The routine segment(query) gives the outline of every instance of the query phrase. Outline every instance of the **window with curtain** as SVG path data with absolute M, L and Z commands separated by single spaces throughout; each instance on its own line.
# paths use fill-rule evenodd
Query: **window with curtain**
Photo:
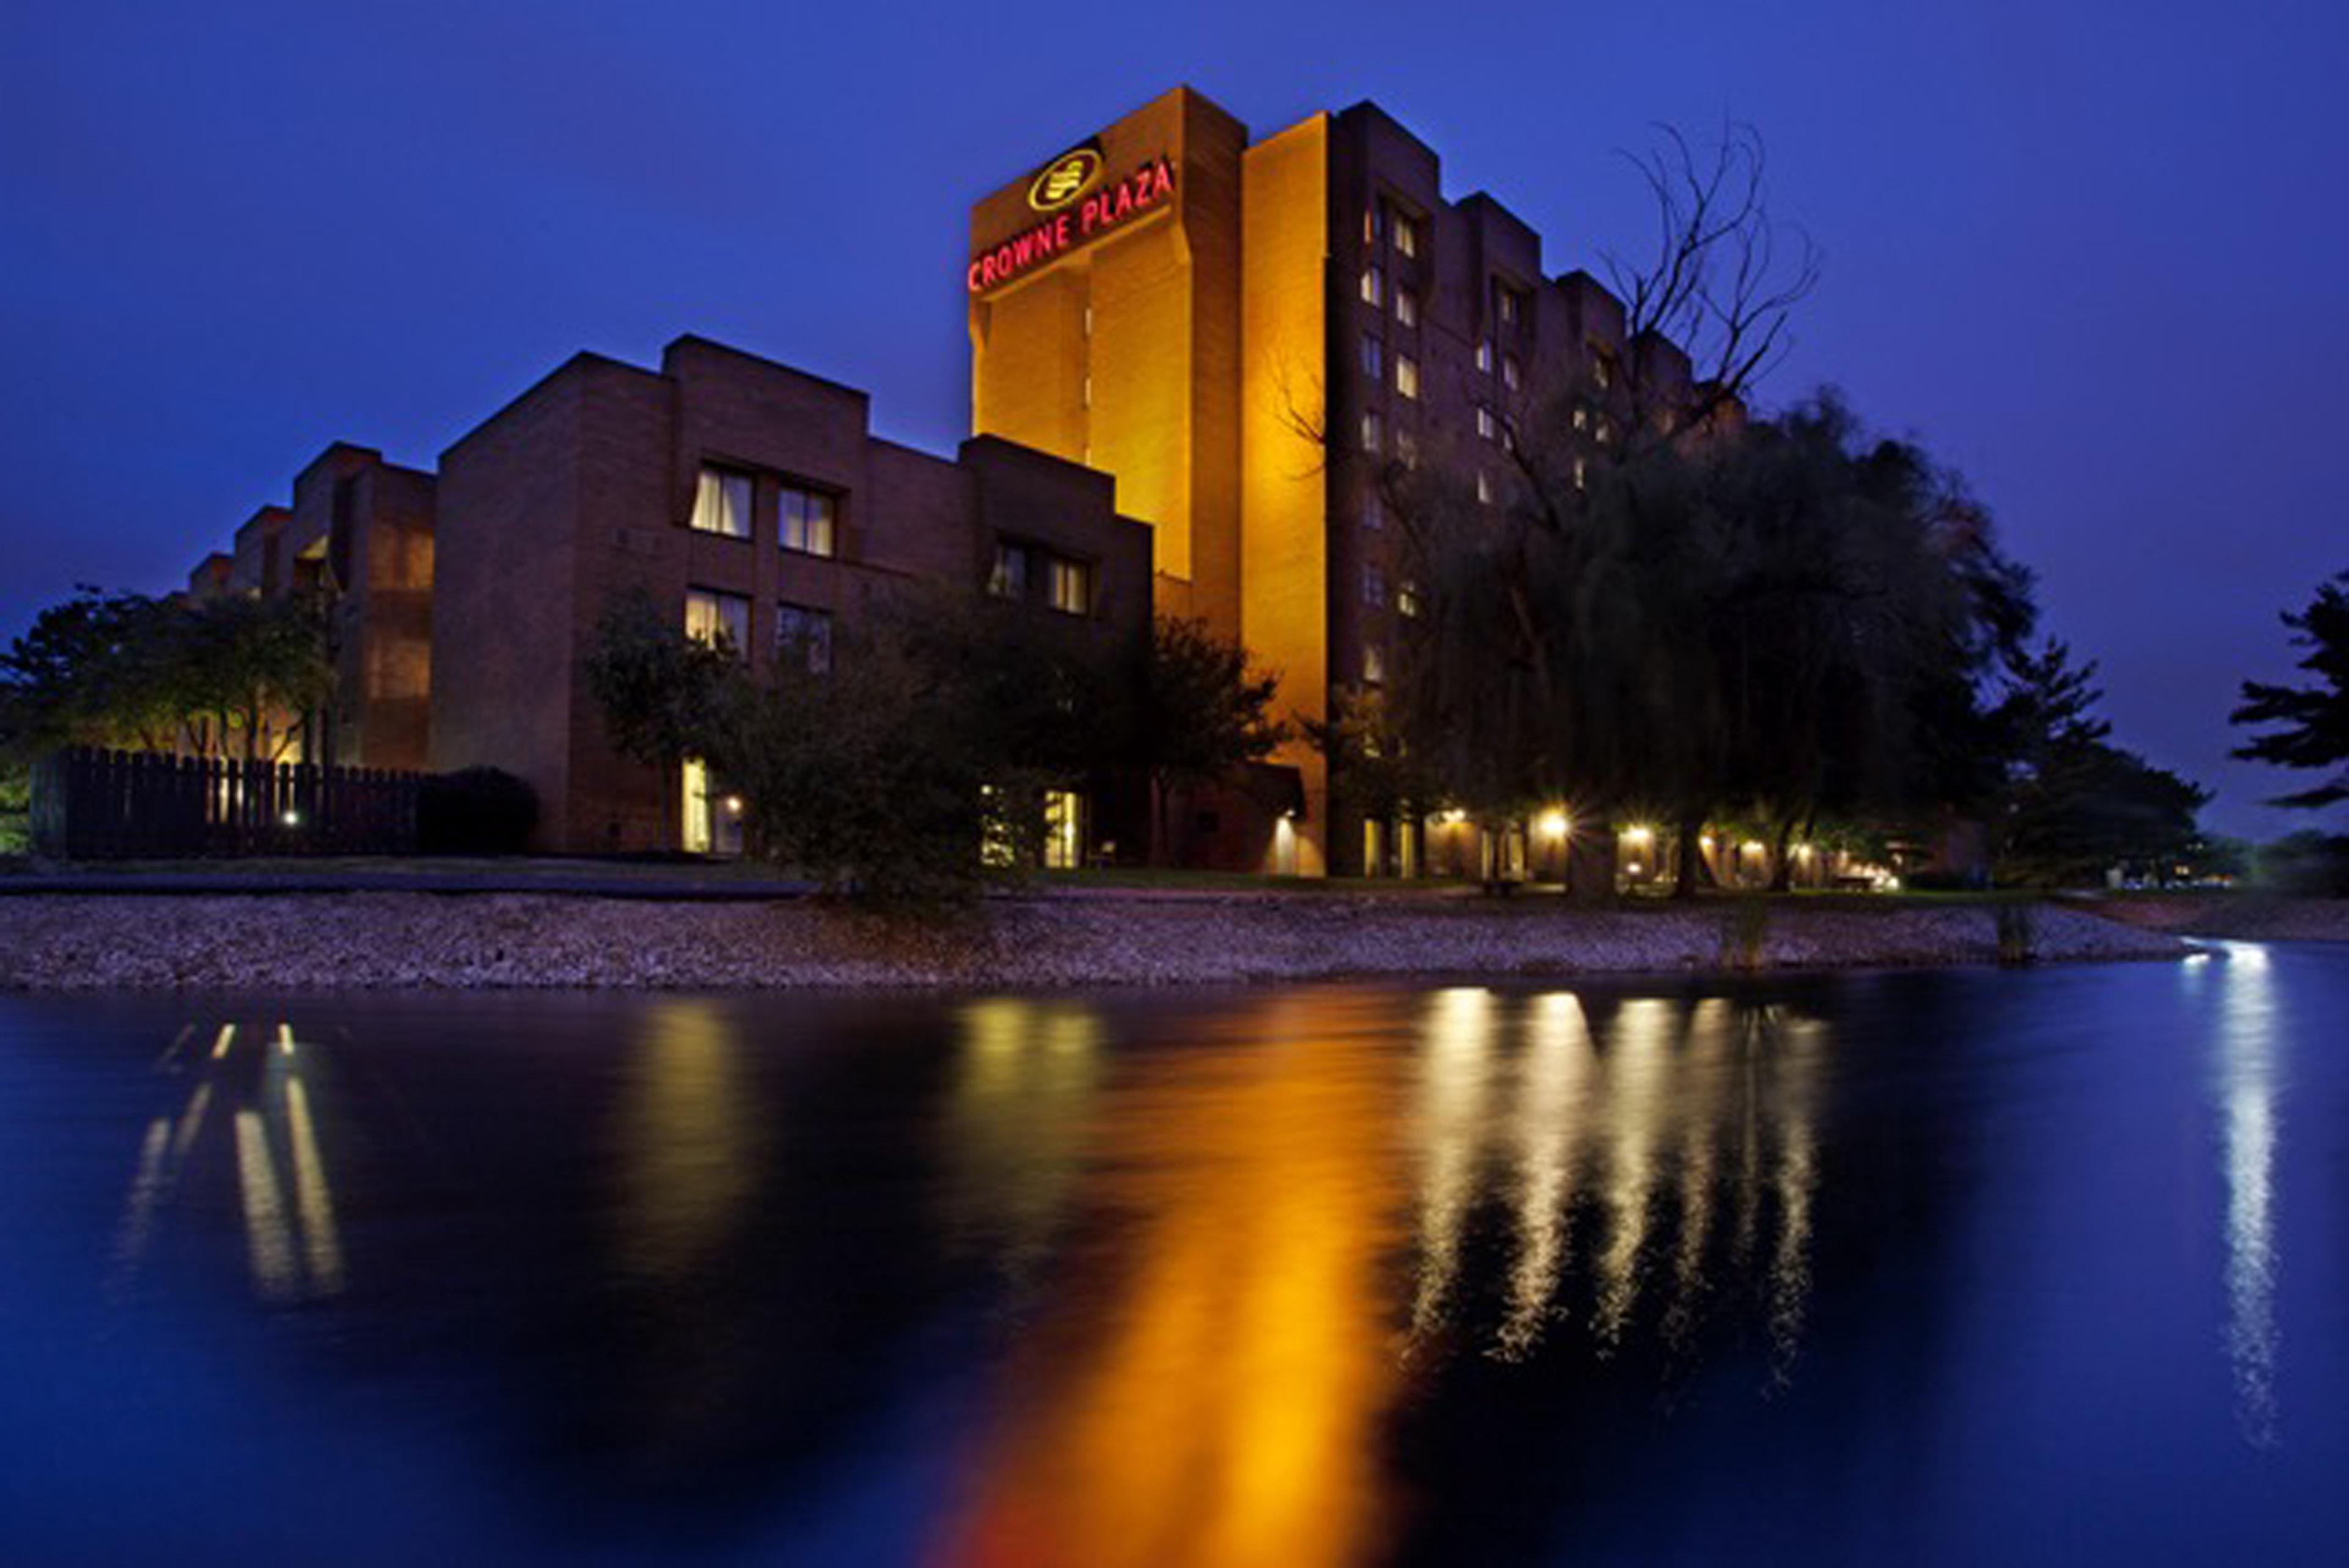
M 689 589 L 687 593 L 685 630 L 691 640 L 743 656 L 750 648 L 750 601 L 744 596 L 709 590 Z
M 830 493 L 788 484 L 781 490 L 779 540 L 783 549 L 825 557 L 835 554 L 836 498 Z
M 697 531 L 748 540 L 751 532 L 752 480 L 748 474 L 704 465 L 699 473 L 691 527 Z

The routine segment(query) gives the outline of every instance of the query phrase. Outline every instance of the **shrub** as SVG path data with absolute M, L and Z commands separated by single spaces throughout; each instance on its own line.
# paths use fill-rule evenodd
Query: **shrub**
M 1772 912 L 1766 897 L 1748 896 L 1740 898 L 1723 920 L 1721 928 L 1720 964 L 1724 968 L 1755 972 L 1763 967 Z
M 419 849 L 425 853 L 494 855 L 520 854 L 526 850 L 539 813 L 534 789 L 523 779 L 494 768 L 478 767 L 426 779 L 419 798 Z
M 1994 914 L 1998 962 L 2002 965 L 2018 966 L 2029 965 L 2036 959 L 2036 913 L 2034 905 L 2021 901 L 1999 903 Z
M 2349 836 L 2329 835 L 2305 829 L 2261 847 L 2254 854 L 2254 885 L 2261 891 L 2296 896 L 2323 897 L 2349 897 Z

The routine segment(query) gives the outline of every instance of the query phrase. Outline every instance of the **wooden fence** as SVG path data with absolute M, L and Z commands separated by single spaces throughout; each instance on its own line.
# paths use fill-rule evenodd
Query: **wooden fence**
M 320 854 L 405 854 L 417 851 L 419 799 L 425 775 L 382 770 L 183 758 L 167 754 L 74 748 L 55 753 L 36 766 L 33 780 L 31 827 L 36 853 L 69 860 Z

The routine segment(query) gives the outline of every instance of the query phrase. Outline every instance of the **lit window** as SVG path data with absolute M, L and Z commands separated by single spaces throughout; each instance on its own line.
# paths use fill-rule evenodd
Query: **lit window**
M 690 526 L 696 531 L 748 539 L 751 532 L 752 480 L 750 475 L 704 466 L 700 470 Z
M 1578 406 L 1573 408 L 1571 418 L 1572 428 L 1578 432 L 1587 430 L 1588 424 L 1588 414 L 1587 408 Z
M 831 666 L 833 618 L 828 611 L 785 603 L 777 607 L 775 649 L 778 665 L 801 661 L 811 673 L 827 673 Z
M 1497 423 L 1491 409 L 1479 406 L 1475 414 L 1476 431 L 1479 438 L 1489 441 L 1497 438 Z
M 685 630 L 690 640 L 739 655 L 746 655 L 749 649 L 750 601 L 744 596 L 701 589 L 688 589 L 686 600 Z
M 1398 323 L 1404 327 L 1416 327 L 1419 320 L 1419 302 L 1416 291 L 1405 285 L 1398 285 L 1395 291 L 1395 313 Z
M 710 774 L 706 763 L 700 758 L 686 758 L 681 767 L 680 791 L 682 810 L 681 846 L 688 853 L 734 855 L 741 853 L 743 802 L 740 797 L 727 792 Z
M 1419 460 L 1420 452 L 1416 436 L 1411 431 L 1399 429 L 1396 434 L 1395 444 L 1397 459 L 1406 467 L 1415 467 Z
M 1607 389 L 1611 384 L 1611 369 L 1608 360 L 1603 356 L 1594 358 L 1593 371 L 1596 383 L 1600 389 Z
M 1503 361 L 1503 377 L 1506 387 L 1514 391 L 1520 387 L 1522 377 L 1520 362 L 1514 356 L 1506 356 Z
M 1573 461 L 1572 471 L 1573 487 L 1579 492 L 1588 489 L 1588 472 L 1586 460 L 1578 456 Z
M 1374 201 L 1366 205 L 1364 211 L 1364 240 L 1366 244 L 1375 244 L 1384 236 L 1385 214 L 1382 204 Z
M 1610 441 L 1613 433 L 1610 422 L 1602 418 L 1598 423 L 1595 434 L 1596 440 L 1602 445 Z
M 1491 505 L 1494 496 L 1493 489 L 1489 474 L 1480 469 L 1475 476 L 1475 486 L 1477 500 L 1480 504 Z
M 1382 345 L 1376 336 L 1366 334 L 1361 339 L 1361 366 L 1364 376 L 1374 380 L 1381 378 L 1383 368 Z
M 1363 451 L 1375 454 L 1382 450 L 1383 443 L 1383 423 L 1381 416 L 1375 409 L 1362 413 L 1361 427 L 1361 444 Z
M 1404 578 L 1398 585 L 1396 595 L 1396 609 L 1406 617 L 1415 618 L 1421 614 L 1423 603 L 1419 586 L 1414 579 Z
M 1385 676 L 1385 663 L 1382 651 L 1377 644 L 1366 644 L 1362 650 L 1362 680 L 1366 685 L 1376 686 L 1383 683 Z
M 1398 393 L 1404 397 L 1416 399 L 1419 394 L 1419 367 L 1416 360 L 1408 356 L 1398 355 L 1395 366 L 1395 387 Z
M 1092 568 L 1090 563 L 1054 556 L 1048 563 L 1048 601 L 1051 608 L 1061 613 L 1079 615 L 1090 614 L 1092 605 Z
M 1374 563 L 1366 562 L 1363 567 L 1362 590 L 1365 603 L 1374 607 L 1383 607 L 1387 599 L 1385 576 L 1380 567 Z
M 1045 830 L 1043 840 L 1043 863 L 1048 869 L 1074 870 L 1082 865 L 1084 798 L 1080 792 L 1058 789 L 1044 791 Z
M 1362 525 L 1366 530 L 1378 531 L 1382 530 L 1384 521 L 1382 500 L 1379 493 L 1374 490 L 1365 494 L 1362 505 L 1361 518 Z
M 1419 252 L 1420 225 L 1416 220 L 1397 212 L 1392 220 L 1392 230 L 1394 246 L 1398 253 L 1405 256 L 1415 257 Z
M 1376 264 L 1365 266 L 1361 274 L 1360 290 L 1362 302 L 1374 306 L 1381 304 L 1383 299 L 1383 278 L 1381 271 Z
M 1519 292 L 1504 284 L 1496 284 L 1496 308 L 1501 324 L 1506 326 L 1516 326 L 1521 320 L 1522 303 Z
M 828 493 L 786 485 L 780 494 L 780 538 L 782 548 L 821 556 L 833 556 L 835 547 L 835 498 Z
M 1010 599 L 1023 599 L 1027 597 L 1033 571 L 1033 552 L 1028 546 L 999 541 L 988 582 L 988 593 L 994 596 Z
M 1489 338 L 1479 341 L 1476 346 L 1475 359 L 1476 370 L 1481 373 L 1490 373 L 1494 360 L 1493 347 Z

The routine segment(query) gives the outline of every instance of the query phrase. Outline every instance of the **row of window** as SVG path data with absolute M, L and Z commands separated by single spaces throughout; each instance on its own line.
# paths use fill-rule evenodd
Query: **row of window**
M 755 486 L 751 474 L 706 465 L 700 469 L 690 525 L 696 531 L 744 539 L 751 538 Z M 819 556 L 833 556 L 836 549 L 837 497 L 828 492 L 786 483 L 779 489 L 778 537 L 781 548 Z
M 1420 299 L 1416 289 L 1409 284 L 1398 283 L 1392 289 L 1393 307 L 1397 324 L 1405 328 L 1414 328 L 1419 325 Z M 1383 267 L 1375 262 L 1365 266 L 1360 281 L 1360 296 L 1364 304 L 1376 307 L 1383 307 L 1389 292 Z
M 1397 254 L 1415 258 L 1420 254 L 1423 232 L 1423 222 L 1416 216 L 1403 211 L 1390 201 L 1377 201 L 1366 205 L 1364 216 L 1364 237 L 1366 245 L 1374 247 L 1390 239 Z
M 744 655 L 750 648 L 750 600 L 747 596 L 719 591 L 695 588 L 687 592 L 684 630 L 691 640 Z M 828 610 L 781 603 L 776 611 L 774 652 L 778 660 L 804 659 L 807 668 L 819 674 L 830 668 L 833 619 Z
M 1092 565 L 1026 542 L 1004 541 L 998 543 L 988 586 L 990 593 L 1006 599 L 1025 600 L 1040 596 L 1054 611 L 1079 616 L 1092 614 L 1095 577 Z
M 1363 451 L 1370 454 L 1381 454 L 1386 447 L 1386 422 L 1382 414 L 1375 409 L 1364 411 L 1361 418 L 1361 443 Z M 1410 429 L 1399 428 L 1394 433 L 1393 441 L 1395 457 L 1407 467 L 1415 467 L 1419 459 L 1417 436 Z

